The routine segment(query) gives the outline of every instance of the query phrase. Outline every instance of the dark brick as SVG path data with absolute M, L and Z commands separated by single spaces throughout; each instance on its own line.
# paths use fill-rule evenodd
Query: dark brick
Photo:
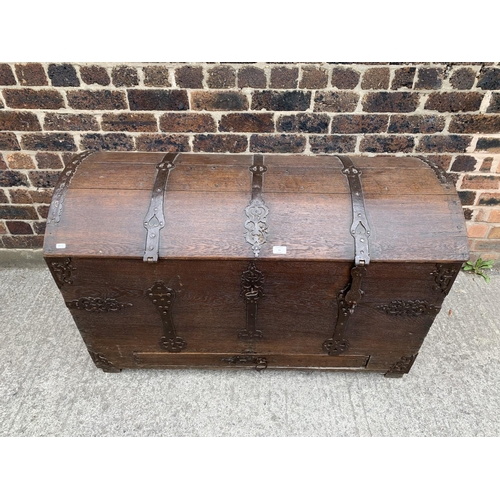
M 440 68 L 419 68 L 417 77 L 417 81 L 415 85 L 415 89 L 437 89 L 441 88 L 443 74 L 443 70 Z
M 465 175 L 462 181 L 461 189 L 480 190 L 498 190 L 499 188 L 500 178 L 492 175 Z
M 360 144 L 360 151 L 365 152 L 380 153 L 412 152 L 414 145 L 414 138 L 410 136 L 383 136 L 369 135 L 363 137 Z
M 457 156 L 451 167 L 451 171 L 460 172 L 474 171 L 477 161 L 474 157 L 470 156 Z
M 423 133 L 428 134 L 442 131 L 445 126 L 445 118 L 441 116 L 431 115 L 392 115 L 390 119 L 390 124 L 388 130 L 389 133 L 403 133 L 418 134 Z
M 15 235 L 28 234 L 33 234 L 33 232 L 32 228 L 30 224 L 26 222 L 15 220 L 17 221 L 7 221 L 6 224 L 11 234 Z
M 0 130 L 7 131 L 7 130 L 26 131 L 40 131 L 41 127 L 38 119 L 36 115 L 30 112 L 10 111 L 0 111 Z
M 59 170 L 63 168 L 64 166 L 59 155 L 56 153 L 37 153 L 36 158 L 39 169 L 52 169 Z
M 498 153 L 500 152 L 500 139 L 496 138 L 480 138 L 477 143 L 476 147 L 476 151 L 485 151 L 489 152 Z
M 391 87 L 392 90 L 397 90 L 403 88 L 407 88 L 411 89 L 413 87 L 413 83 L 416 71 L 416 68 L 412 67 L 406 67 L 404 68 L 399 68 L 395 70 L 395 75 Z
M 493 157 L 486 157 L 488 158 L 484 158 L 482 162 L 479 170 L 488 172 L 491 171 L 492 164 L 494 159 Z
M 246 151 L 248 143 L 246 136 L 233 134 L 220 134 L 216 135 L 209 134 L 205 135 L 197 135 L 194 137 L 193 148 L 193 152 L 202 152 L 221 153 L 225 152 L 236 153 L 240 153 Z
M 361 89 L 387 89 L 389 86 L 390 75 L 390 71 L 388 67 L 378 67 L 376 68 L 370 68 L 366 70 L 363 76 L 361 84 Z
M 8 163 L 11 170 L 18 170 L 35 169 L 35 165 L 32 156 L 22 153 L 12 153 L 7 156 Z
M 345 134 L 368 133 L 381 133 L 386 131 L 389 118 L 385 115 L 340 115 L 332 117 L 332 129 L 331 127 L 332 134 Z
M 118 133 L 112 133 L 108 134 L 87 134 L 81 137 L 81 149 L 112 151 L 130 151 L 134 150 L 133 138 L 124 134 Z
M 325 153 L 345 153 L 354 152 L 356 145 L 356 137 L 347 135 L 332 135 L 316 136 L 314 135 L 309 137 L 310 148 L 311 152 L 316 154 Z
M 246 66 L 238 70 L 238 86 L 241 88 L 247 87 L 256 88 L 266 88 L 267 84 L 267 80 L 266 75 L 263 69 L 250 66 Z
M 7 229 L 4 223 L 5 222 L 0 221 L 0 235 L 2 235 L 7 233 Z M 0 236 L 0 248 L 4 248 L 4 246 L 2 242 L 2 238 Z
M 470 205 L 474 205 L 476 194 L 474 191 L 458 191 L 458 195 L 461 202 L 462 206 Z
M 2 241 L 5 248 L 42 248 L 43 246 L 44 237 L 36 235 L 20 235 L 16 236 L 3 236 Z
M 476 92 L 443 92 L 437 93 L 430 94 L 425 105 L 425 109 L 436 110 L 440 112 L 466 112 L 479 110 L 483 98 L 483 94 Z
M 236 83 L 236 75 L 235 71 L 232 67 L 228 66 L 217 66 L 209 69 L 208 71 L 207 84 L 209 88 L 230 88 L 235 87 Z
M 189 140 L 188 136 L 176 135 L 154 134 L 144 134 L 136 137 L 136 149 L 140 151 L 182 152 L 186 152 L 190 151 Z
M 468 208 L 464 208 L 463 210 L 464 218 L 467 220 L 472 220 L 473 212 L 474 211 Z
M 480 73 L 479 80 L 476 86 L 484 90 L 500 90 L 500 68 L 496 67 L 494 68 L 483 68 Z
M 250 139 L 250 151 L 260 153 L 300 153 L 304 151 L 306 146 L 306 139 L 304 136 L 283 134 L 281 135 L 252 135 Z
M 102 116 L 101 126 L 104 131 L 115 131 L 122 132 L 120 131 L 139 132 L 157 132 L 158 129 L 156 117 L 152 114 L 148 113 L 118 113 L 120 114 L 109 113 Z
M 500 116 L 474 115 L 458 115 L 453 116 L 449 127 L 449 131 L 455 133 L 500 133 Z
M 29 63 L 25 64 L 16 64 L 15 67 L 16 74 L 20 85 L 25 86 L 43 86 L 48 85 L 47 77 L 45 71 L 43 67 L 40 63 Z
M 29 109 L 57 109 L 65 107 L 64 101 L 61 94 L 57 90 L 53 89 L 34 90 L 32 89 L 7 89 L 2 91 L 7 105 L 12 108 Z
M 500 204 L 500 195 L 491 193 L 484 193 L 480 195 L 478 204 L 482 206 L 499 206 Z
M 50 64 L 48 68 L 48 74 L 52 84 L 52 86 L 61 87 L 79 87 L 80 83 L 75 68 L 70 64 Z
M 272 113 L 230 113 L 222 116 L 219 125 L 219 130 L 222 132 L 251 132 L 255 133 L 274 132 L 274 122 Z
M 12 204 L 22 204 L 26 205 L 35 203 L 30 194 L 32 191 L 22 188 L 18 189 L 10 189 L 9 192 Z
M 105 110 L 125 109 L 127 106 L 124 92 L 120 91 L 104 90 L 79 90 L 75 91 L 67 91 L 68 104 L 74 109 Z
M 360 73 L 354 70 L 347 68 L 333 68 L 332 73 L 332 77 L 331 81 L 333 87 L 340 89 L 353 89 L 358 85 L 360 77 Z
M 113 84 L 117 87 L 131 87 L 139 85 L 139 80 L 136 68 L 132 67 L 124 66 L 117 66 L 112 69 L 112 78 Z
M 476 74 L 475 70 L 471 68 L 461 68 L 454 71 L 450 78 L 450 82 L 453 88 L 460 90 L 466 90 L 471 89 L 474 83 Z
M 298 76 L 298 67 L 292 67 L 281 66 L 277 67 L 271 67 L 271 76 L 270 87 L 278 89 L 292 89 L 297 88 Z
M 14 133 L 0 133 L 0 150 L 20 150 L 20 147 L 16 137 Z
M 500 93 L 492 93 L 490 103 L 487 109 L 487 113 L 500 113 Z
M 420 155 L 418 156 L 423 156 L 427 158 L 429 161 L 443 169 L 446 172 L 449 168 L 451 163 L 452 157 L 451 155 Z M 453 175 L 448 173 L 447 175 Z
M 236 91 L 193 91 L 191 94 L 192 109 L 197 110 L 222 110 L 226 111 L 233 110 L 244 110 L 248 109 L 248 100 L 246 95 Z
M 257 91 L 253 94 L 252 101 L 252 109 L 257 110 L 264 109 L 278 111 L 306 111 L 310 106 L 311 96 L 311 92 L 297 91 L 272 91 Z
M 152 90 L 128 90 L 128 98 L 131 110 L 145 110 L 149 111 L 154 110 L 184 110 L 189 109 L 189 103 L 187 93 L 185 90 Z
M 78 131 L 95 130 L 99 130 L 99 126 L 95 117 L 89 114 L 70 114 L 48 113 L 45 115 L 44 126 L 44 130 Z
M 16 81 L 10 65 L 5 63 L 1 63 L 3 64 L 0 64 L 0 86 L 5 86 L 16 85 Z
M 4 191 L 0 189 L 0 204 L 8 204 L 9 202 L 9 198 L 8 200 L 7 196 Z
M 33 225 L 33 227 L 35 234 L 40 235 L 44 235 L 46 228 L 46 222 L 34 222 Z
M 41 219 L 45 219 L 48 217 L 50 206 L 48 205 L 38 205 L 36 208 L 38 214 Z
M 89 66 L 80 66 L 80 72 L 81 78 L 83 82 L 90 85 L 97 84 L 103 86 L 109 85 L 111 81 L 108 73 L 106 68 L 100 66 L 94 65 Z
M 280 132 L 304 133 L 323 134 L 328 133 L 328 127 L 330 120 L 329 116 L 325 114 L 308 114 L 300 113 L 302 114 L 290 115 L 285 115 L 280 117 L 277 122 L 277 131 Z
M 165 113 L 160 118 L 160 130 L 167 132 L 192 132 L 196 133 L 211 132 L 216 132 L 217 130 L 216 124 L 211 114 L 205 113 Z
M 8 169 L 7 164 L 6 164 L 2 154 L 0 152 L 0 171 L 2 170 L 6 170 Z
M 0 206 L 0 219 L 9 220 L 38 220 L 38 216 L 33 206 L 9 205 Z
M 316 93 L 314 101 L 314 111 L 319 112 L 351 112 L 355 111 L 359 98 L 359 94 L 352 92 L 343 92 L 321 91 Z
M 23 135 L 21 141 L 22 146 L 24 150 L 53 151 L 76 151 L 77 149 L 72 135 L 64 133 L 48 133 L 46 134 L 35 134 Z
M 302 68 L 302 75 L 299 86 L 301 88 L 305 88 L 316 89 L 325 88 L 328 83 L 328 75 L 326 69 L 313 66 L 306 66 Z
M 55 187 L 61 172 L 52 170 L 48 171 L 42 171 L 38 170 L 38 171 L 29 172 L 29 177 L 31 182 L 34 187 L 39 188 L 51 188 Z
M 169 87 L 171 86 L 168 67 L 163 66 L 147 66 L 143 68 L 144 76 L 144 85 L 150 87 Z
M 50 204 L 52 197 L 53 190 L 54 189 L 51 188 L 47 189 L 41 189 L 33 190 L 29 192 L 33 201 L 33 203 L 41 203 Z
M 414 112 L 418 106 L 419 102 L 419 98 L 418 94 L 409 92 L 373 92 L 365 95 L 363 99 L 363 110 L 369 112 L 378 112 L 405 113 Z
M 421 136 L 417 150 L 418 152 L 436 152 L 440 153 L 465 152 L 471 141 L 471 137 L 456 135 L 435 135 L 431 136 Z
M 183 66 L 175 70 L 175 77 L 177 85 L 182 88 L 203 88 L 203 71 L 201 67 L 197 66 Z

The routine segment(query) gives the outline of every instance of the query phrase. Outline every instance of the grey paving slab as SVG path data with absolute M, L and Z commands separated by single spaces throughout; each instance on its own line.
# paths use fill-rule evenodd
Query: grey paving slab
M 0 436 L 498 436 L 500 432 L 500 275 L 493 275 L 490 283 L 461 273 L 432 328 L 410 374 L 402 379 L 385 379 L 380 374 L 309 371 L 267 371 L 125 370 L 119 374 L 107 374 L 95 368 L 57 288 L 45 267 L 20 268 L 10 265 L 0 269 Z

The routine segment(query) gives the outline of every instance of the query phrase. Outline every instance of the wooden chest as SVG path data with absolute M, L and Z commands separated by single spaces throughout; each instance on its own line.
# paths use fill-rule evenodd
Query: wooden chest
M 63 172 L 53 194 L 44 244 L 44 257 L 97 367 L 112 372 L 127 368 L 311 368 L 379 371 L 389 376 L 401 376 L 409 371 L 426 335 L 468 253 L 464 217 L 455 189 L 439 168 L 415 157 L 365 157 L 277 155 L 243 155 L 88 152 L 76 156 Z

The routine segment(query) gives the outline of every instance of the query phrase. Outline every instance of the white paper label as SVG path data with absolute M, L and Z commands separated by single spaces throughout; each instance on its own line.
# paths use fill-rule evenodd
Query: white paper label
M 66 248 L 66 244 L 64 243 L 57 243 L 56 245 L 56 249 L 64 249 Z
M 285 246 L 273 246 L 273 254 L 286 254 L 287 252 L 287 247 Z

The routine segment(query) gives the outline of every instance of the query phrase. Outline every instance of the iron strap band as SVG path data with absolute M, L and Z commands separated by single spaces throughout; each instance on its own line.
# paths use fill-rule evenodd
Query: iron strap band
M 151 196 L 151 199 L 148 211 L 144 219 L 144 226 L 147 232 L 143 261 L 147 262 L 157 262 L 159 257 L 159 246 L 160 242 L 159 233 L 165 224 L 164 209 L 164 196 L 170 172 L 175 166 L 175 162 L 179 153 L 167 153 L 164 157 L 160 164 L 156 165 L 157 172 Z

